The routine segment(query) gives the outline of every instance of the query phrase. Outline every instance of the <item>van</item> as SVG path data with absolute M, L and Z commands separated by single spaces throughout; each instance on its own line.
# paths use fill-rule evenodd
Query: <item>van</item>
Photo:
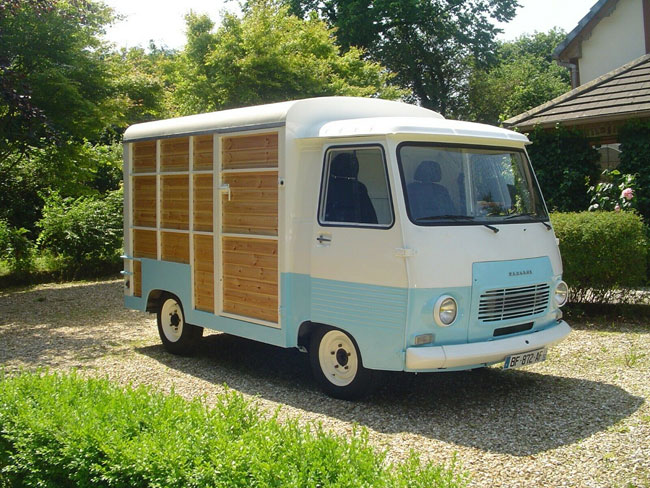
M 436 372 L 469 370 L 501 363 L 508 370 L 544 360 L 548 349 L 571 332 L 560 311 L 568 296 L 557 243 L 544 202 L 525 149 L 528 139 L 522 134 L 486 125 L 448 120 L 433 111 L 399 102 L 349 97 L 324 97 L 236 109 L 133 125 L 124 133 L 124 291 L 126 308 L 155 313 L 163 347 L 173 354 L 192 354 L 205 328 L 308 353 L 314 377 L 328 395 L 349 400 L 364 395 L 378 380 L 377 371 Z

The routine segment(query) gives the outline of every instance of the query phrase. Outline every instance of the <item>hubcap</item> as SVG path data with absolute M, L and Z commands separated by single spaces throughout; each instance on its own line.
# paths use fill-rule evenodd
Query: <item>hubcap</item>
M 175 342 L 179 340 L 182 334 L 184 324 L 182 311 L 179 303 L 175 299 L 169 298 L 163 303 L 161 311 L 161 327 L 166 338 L 171 342 Z
M 359 361 L 354 344 L 349 336 L 341 331 L 333 330 L 326 333 L 321 340 L 319 347 L 319 361 L 321 369 L 325 377 L 333 384 L 337 386 L 346 386 L 353 382 L 356 376 L 358 369 Z

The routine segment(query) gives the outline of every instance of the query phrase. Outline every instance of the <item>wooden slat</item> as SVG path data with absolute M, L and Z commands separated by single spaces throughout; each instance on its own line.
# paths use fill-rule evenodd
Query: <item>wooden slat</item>
M 157 235 L 156 231 L 143 230 L 139 229 L 133 229 L 133 257 L 155 259 L 157 259 Z
M 222 162 L 224 169 L 236 169 L 259 168 L 276 168 L 278 165 L 278 153 L 277 149 L 271 150 L 250 150 L 234 152 L 224 152 Z
M 277 193 L 278 185 L 278 175 L 276 171 L 271 171 L 269 172 L 232 173 L 227 173 L 223 175 L 223 182 L 228 184 L 232 191 L 237 189 L 250 190 L 256 189 L 273 190 Z M 231 193 L 231 198 L 234 196 Z
M 260 281 L 229 277 L 224 277 L 224 287 L 227 289 L 250 292 L 277 297 L 278 292 L 278 288 L 277 284 L 271 283 L 267 283 Z
M 179 138 L 163 139 L 161 142 L 161 171 L 189 171 L 189 137 Z
M 189 264 L 189 235 L 184 233 L 161 232 L 161 256 L 162 260 Z
M 156 195 L 156 176 L 133 176 L 133 225 L 145 227 L 156 227 L 156 207 L 155 203 Z
M 245 135 L 229 137 L 223 139 L 222 146 L 224 151 L 233 151 L 250 149 L 271 148 L 278 148 L 278 136 L 276 132 L 273 133 L 267 133 L 252 135 Z
M 278 225 L 277 216 L 261 216 L 242 214 L 229 214 L 225 212 L 222 219 L 222 228 L 224 233 L 234 233 L 260 235 L 277 236 L 278 232 Z
M 214 312 L 214 265 L 213 236 L 194 235 L 194 280 L 195 308 L 205 311 Z
M 277 310 L 272 310 L 268 308 L 260 307 L 248 304 L 244 304 L 224 299 L 223 306 L 224 312 L 246 317 L 264 320 L 270 322 L 277 323 Z
M 212 133 L 207 135 L 199 136 L 194 136 L 194 145 L 193 166 L 194 170 L 213 170 L 213 137 Z
M 223 252 L 223 264 L 229 264 L 242 265 L 267 269 L 273 269 L 277 270 L 277 256 L 264 256 L 253 254 Z
M 142 297 L 142 279 L 141 262 L 137 261 L 133 261 L 133 270 L 132 283 L 134 296 L 138 297 Z
M 253 239 L 229 237 L 224 237 L 222 241 L 223 248 L 223 252 L 252 254 L 270 256 L 277 256 L 277 241 L 273 240 Z
M 213 179 L 211 174 L 194 175 L 194 200 L 193 204 L 194 220 L 194 230 L 211 232 L 213 229 Z
M 185 175 L 174 175 L 172 176 L 161 176 L 161 226 L 164 228 L 189 230 L 189 176 Z
M 156 172 L 156 141 L 145 141 L 133 143 L 133 156 L 132 171 L 133 173 L 152 172 Z
M 235 265 L 229 265 L 227 264 L 223 266 L 223 273 L 224 277 L 242 278 L 247 279 L 254 280 L 266 283 L 274 284 L 278 284 L 278 273 L 276 269 L 265 269 L 247 266 Z

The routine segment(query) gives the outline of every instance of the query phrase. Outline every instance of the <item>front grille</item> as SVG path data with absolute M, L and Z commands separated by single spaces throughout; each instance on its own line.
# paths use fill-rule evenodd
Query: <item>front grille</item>
M 548 303 L 550 292 L 550 287 L 547 283 L 534 285 L 500 289 L 489 290 L 482 294 L 480 298 L 478 319 L 483 322 L 492 322 L 513 319 L 535 315 L 545 311 Z

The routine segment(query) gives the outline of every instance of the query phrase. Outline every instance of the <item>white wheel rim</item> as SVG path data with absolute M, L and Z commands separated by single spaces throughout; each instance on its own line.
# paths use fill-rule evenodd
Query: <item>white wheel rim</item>
M 359 359 L 354 344 L 348 335 L 341 331 L 333 330 L 326 333 L 320 341 L 319 350 L 319 361 L 322 372 L 329 382 L 337 386 L 346 386 L 353 382 L 357 374 L 359 365 Z
M 179 303 L 175 299 L 169 298 L 163 303 L 161 311 L 161 327 L 166 338 L 171 342 L 177 342 L 180 338 L 182 334 L 184 324 L 183 313 Z

